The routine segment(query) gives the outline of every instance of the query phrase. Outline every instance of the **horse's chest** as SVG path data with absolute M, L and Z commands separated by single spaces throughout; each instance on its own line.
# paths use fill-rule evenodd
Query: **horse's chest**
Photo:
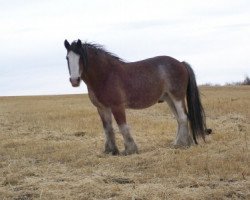
M 94 106 L 95 105 L 97 107 L 105 107 L 103 105 L 98 99 L 95 94 L 92 90 L 88 88 L 88 94 L 90 99 Z

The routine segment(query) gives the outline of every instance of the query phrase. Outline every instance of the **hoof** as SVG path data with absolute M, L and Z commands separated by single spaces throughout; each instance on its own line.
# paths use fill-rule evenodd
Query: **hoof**
M 174 142 L 172 147 L 175 149 L 187 149 L 191 147 L 192 146 L 184 145 L 180 145 L 175 143 Z
M 127 155 L 136 154 L 140 153 L 138 151 L 137 145 L 133 142 L 134 143 L 125 144 L 125 150 L 121 153 L 126 156 Z
M 175 141 L 173 145 L 174 145 L 175 148 L 188 148 L 192 146 L 193 144 L 194 146 L 194 143 L 192 139 L 188 139 L 190 140 L 183 142 L 185 141 Z
M 113 156 L 118 155 L 120 154 L 119 151 L 119 150 L 110 151 L 106 151 L 105 149 L 104 153 L 106 154 L 115 155 Z
M 104 153 L 107 154 L 115 155 L 119 155 L 119 151 L 117 147 L 110 148 L 106 146 L 105 149 Z

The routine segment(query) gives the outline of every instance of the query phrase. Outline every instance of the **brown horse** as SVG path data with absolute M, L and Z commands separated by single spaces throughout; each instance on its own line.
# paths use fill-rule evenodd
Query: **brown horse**
M 125 151 L 125 155 L 129 154 L 138 153 L 138 148 L 131 134 L 126 121 L 125 108 L 139 109 L 146 108 L 158 102 L 166 101 L 170 107 L 176 118 L 178 123 L 178 129 L 176 138 L 174 144 L 178 146 L 189 146 L 198 142 L 196 138 L 200 136 L 204 139 L 206 132 L 205 115 L 202 107 L 194 73 L 189 64 L 185 62 L 180 62 L 172 57 L 164 56 L 155 57 L 140 61 L 128 63 L 111 53 L 105 50 L 102 46 L 88 43 L 82 43 L 81 40 L 75 41 L 70 44 L 66 39 L 64 43 L 67 50 L 67 58 L 70 77 L 70 81 L 73 87 L 79 86 L 82 79 L 87 86 L 90 99 L 92 103 L 96 106 L 102 121 L 106 136 L 105 153 L 120 154 L 116 144 L 114 131 L 112 125 L 112 113 L 118 125 L 124 139 Z M 189 133 L 188 120 L 190 123 L 190 127 L 192 134 L 192 138 Z M 187 111 L 185 102 L 187 102 L 188 113 Z

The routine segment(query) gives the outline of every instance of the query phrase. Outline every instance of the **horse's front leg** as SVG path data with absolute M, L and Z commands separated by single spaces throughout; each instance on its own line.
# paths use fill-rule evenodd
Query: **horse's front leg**
M 133 138 L 130 133 L 129 128 L 126 122 L 125 108 L 122 106 L 115 106 L 114 108 L 113 106 L 111 110 L 118 125 L 121 133 L 124 139 L 124 143 L 125 149 L 124 154 L 127 155 L 131 154 L 138 153 L 138 149 L 136 143 L 135 143 Z
M 108 108 L 98 108 L 98 112 L 101 118 L 103 125 L 103 126 L 105 133 L 106 138 L 105 147 L 105 153 L 109 154 L 110 152 L 113 155 L 115 155 L 119 154 L 119 151 L 116 145 L 115 138 L 115 134 L 113 130 L 112 123 L 112 119 L 111 110 Z

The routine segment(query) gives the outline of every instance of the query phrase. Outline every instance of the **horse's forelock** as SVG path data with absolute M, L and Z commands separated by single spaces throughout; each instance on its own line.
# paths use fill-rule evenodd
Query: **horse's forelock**
M 77 42 L 75 41 L 73 41 L 70 46 L 69 49 L 70 50 L 74 52 L 75 53 L 79 54 L 80 55 L 79 47 L 77 46 Z
M 69 50 L 72 51 L 77 54 L 81 56 L 80 57 L 83 59 L 84 65 L 85 66 L 87 66 L 88 61 L 87 50 L 87 46 L 84 44 L 81 45 L 81 47 L 79 47 L 78 40 L 77 41 L 73 41 L 70 46 Z

